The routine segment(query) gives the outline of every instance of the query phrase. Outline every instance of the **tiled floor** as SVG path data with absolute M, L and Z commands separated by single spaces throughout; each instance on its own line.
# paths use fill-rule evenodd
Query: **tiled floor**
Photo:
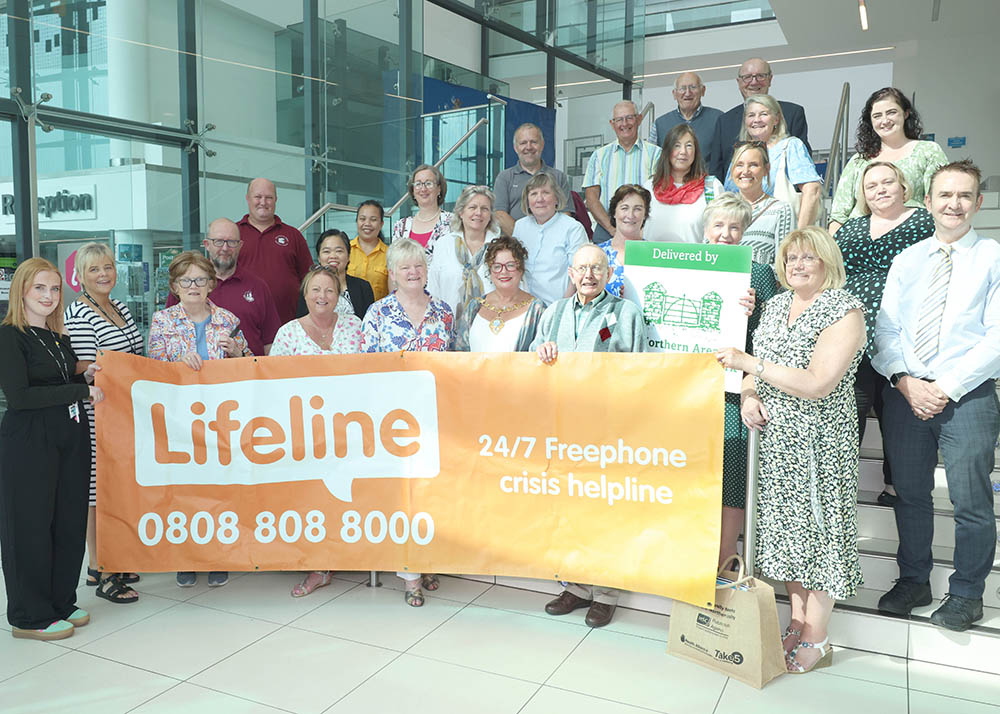
M 138 589 L 143 593 L 137 605 L 112 605 L 95 598 L 91 589 L 81 588 L 80 605 L 92 612 L 92 623 L 60 643 L 22 642 L 0 631 L 0 709 L 4 714 L 53 713 L 261 714 L 279 712 L 392 714 L 418 711 L 439 714 L 608 714 L 808 711 L 812 714 L 1000 714 L 1000 676 L 840 648 L 830 669 L 800 677 L 782 676 L 760 691 L 666 654 L 668 617 L 621 609 L 609 627 L 594 631 L 583 624 L 583 610 L 563 618 L 549 618 L 541 610 L 549 595 L 463 579 L 447 578 L 422 610 L 404 606 L 397 577 L 383 574 L 384 588 L 367 588 L 364 574 L 338 573 L 331 585 L 299 600 L 287 594 L 300 575 L 288 573 L 235 575 L 228 586 L 210 591 L 203 582 L 187 591 L 175 587 L 172 574 L 145 575 Z

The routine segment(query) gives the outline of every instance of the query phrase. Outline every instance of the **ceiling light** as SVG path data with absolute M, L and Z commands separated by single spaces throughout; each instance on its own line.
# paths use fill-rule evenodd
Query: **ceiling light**
M 866 0 L 859 0 L 859 8 L 860 22 L 862 31 L 868 31 L 869 28 L 868 15 L 866 4 Z

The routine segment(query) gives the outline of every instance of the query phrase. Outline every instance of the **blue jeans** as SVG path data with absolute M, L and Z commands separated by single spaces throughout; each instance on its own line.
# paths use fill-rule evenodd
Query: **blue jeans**
M 894 508 L 899 538 L 897 557 L 901 580 L 927 583 L 932 569 L 933 506 L 931 493 L 934 485 L 934 471 L 940 449 L 946 472 L 950 500 L 954 507 L 955 531 L 954 572 L 949 579 L 949 594 L 972 599 L 981 599 L 996 550 L 996 525 L 990 476 L 995 463 L 994 448 L 1000 428 L 1000 410 L 993 380 L 988 380 L 956 402 L 950 401 L 941 413 L 926 421 L 918 420 L 901 392 L 887 385 L 883 393 L 883 423 L 885 447 L 892 470 L 892 479 L 899 498 Z

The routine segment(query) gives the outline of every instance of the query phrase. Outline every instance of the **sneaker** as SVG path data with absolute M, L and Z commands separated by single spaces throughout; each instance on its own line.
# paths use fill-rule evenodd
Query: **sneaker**
M 57 620 L 44 629 L 24 629 L 14 626 L 11 630 L 12 636 L 15 638 L 47 641 L 65 639 L 73 635 L 75 629 L 72 623 L 65 620 Z
M 176 576 L 176 584 L 180 587 L 185 588 L 194 586 L 197 581 L 197 575 L 195 572 L 186 571 L 182 572 L 178 572 Z
M 906 617 L 910 615 L 911 610 L 915 607 L 928 605 L 933 601 L 929 583 L 918 583 L 898 579 L 892 589 L 880 598 L 878 605 L 878 611 Z
M 975 622 L 983 618 L 983 610 L 982 599 L 971 599 L 953 595 L 949 593 L 944 600 L 942 604 L 930 617 L 931 623 L 954 631 L 965 631 Z
M 229 580 L 229 573 L 224 571 L 211 571 L 208 576 L 208 587 L 220 587 L 226 585 Z
M 81 627 L 87 625 L 90 621 L 90 616 L 88 612 L 80 608 L 76 608 L 71 615 L 64 619 L 75 627 Z

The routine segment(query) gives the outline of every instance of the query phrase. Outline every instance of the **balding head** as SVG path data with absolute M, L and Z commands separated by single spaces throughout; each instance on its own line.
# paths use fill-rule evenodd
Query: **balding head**
M 274 223 L 274 218 L 276 202 L 276 189 L 273 182 L 265 178 L 255 178 L 248 185 L 246 197 L 250 222 L 260 229 L 268 227 Z
M 575 253 L 569 271 L 570 278 L 576 288 L 578 299 L 584 304 L 597 297 L 603 292 L 610 278 L 609 262 L 605 251 L 591 242 L 580 247 Z
M 241 246 L 241 240 L 238 226 L 228 218 L 218 218 L 210 223 L 203 245 L 208 256 L 216 269 L 219 279 L 225 280 L 234 272 Z
M 758 94 L 768 94 L 772 79 L 772 73 L 769 63 L 761 58 L 755 57 L 747 60 L 741 65 L 737 75 L 739 89 L 744 98 Z
M 675 79 L 675 86 L 672 93 L 680 111 L 684 117 L 690 119 L 700 105 L 705 92 L 705 88 L 699 76 L 693 72 L 684 72 Z

